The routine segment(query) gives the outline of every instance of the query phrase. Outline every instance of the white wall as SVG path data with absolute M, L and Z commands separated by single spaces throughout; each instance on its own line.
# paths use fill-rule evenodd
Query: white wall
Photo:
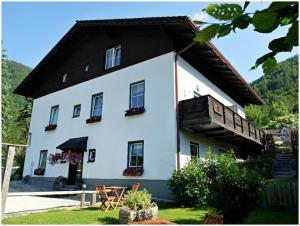
M 210 95 L 215 98 L 222 103 L 227 106 L 237 104 L 238 108 L 238 114 L 245 118 L 245 113 L 243 107 L 238 104 L 230 97 L 215 85 L 212 83 L 203 75 L 186 61 L 182 57 L 178 57 L 178 94 L 179 100 L 194 98 L 194 91 L 196 91 L 202 96 L 209 94 Z M 204 134 L 194 134 L 186 131 L 180 130 L 180 164 L 182 168 L 187 161 L 191 159 L 190 150 L 190 142 L 194 142 L 199 144 L 200 157 L 204 157 L 205 153 L 208 149 L 210 147 L 214 153 L 219 153 L 219 149 L 228 150 L 232 148 L 230 145 L 223 143 L 211 138 L 207 138 Z
M 245 118 L 245 112 L 243 107 L 239 105 L 239 104 L 226 94 L 219 88 L 211 82 L 203 75 L 186 61 L 181 57 L 179 57 L 178 62 L 178 84 L 179 100 L 189 99 L 194 97 L 193 91 L 197 91 L 201 96 L 209 94 L 210 95 L 222 103 L 226 106 L 234 105 L 236 104 L 238 108 L 238 113 L 241 117 Z M 199 91 L 196 90 L 198 86 Z
M 144 174 L 140 179 L 167 179 L 175 168 L 176 158 L 176 126 L 174 102 L 174 53 L 172 52 L 114 72 L 56 92 L 34 100 L 30 133 L 32 133 L 32 142 L 27 152 L 24 171 L 24 175 L 30 174 L 30 162 L 34 162 L 33 170 L 38 167 L 39 156 L 40 150 L 47 149 L 49 154 L 62 151 L 55 149 L 58 145 L 71 138 L 88 136 L 87 148 L 96 148 L 96 159 L 94 163 L 87 163 L 88 152 L 84 154 L 83 178 L 120 179 L 133 177 L 125 177 L 121 174 L 127 166 L 127 149 L 129 141 L 144 140 Z M 123 116 L 129 107 L 129 97 L 130 83 L 136 82 L 145 79 L 145 113 L 140 115 L 127 117 Z M 90 117 L 91 99 L 92 94 L 103 92 L 103 109 L 101 122 L 86 124 L 85 120 Z M 57 164 L 52 166 L 47 162 L 45 177 L 68 176 L 68 164 Z M 59 105 L 58 127 L 53 131 L 44 132 L 44 127 L 48 125 L 50 114 L 50 108 L 55 105 Z M 73 108 L 75 104 L 81 104 L 81 115 L 77 118 L 72 118 Z

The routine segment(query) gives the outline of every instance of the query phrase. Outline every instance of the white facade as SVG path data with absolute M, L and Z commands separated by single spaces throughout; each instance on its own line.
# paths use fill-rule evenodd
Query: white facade
M 153 180 L 167 180 L 176 166 L 176 132 L 175 89 L 175 52 L 171 52 L 117 71 L 96 78 L 47 95 L 34 100 L 30 130 L 32 141 L 27 151 L 23 175 L 32 175 L 34 169 L 38 168 L 40 154 L 40 150 L 48 150 L 48 155 L 60 151 L 55 149 L 58 145 L 71 138 L 88 136 L 87 149 L 96 149 L 96 157 L 95 162 L 87 163 L 88 152 L 84 153 L 83 170 L 82 178 L 121 179 L 132 179 L 121 174 L 127 166 L 128 152 L 128 142 L 142 140 L 144 141 L 144 174 L 138 179 Z M 244 109 L 217 87 L 213 84 L 181 57 L 178 58 L 178 84 L 179 100 L 193 98 L 193 92 L 196 91 L 201 95 L 209 94 L 227 106 L 237 104 L 239 114 L 245 118 Z M 181 167 L 190 157 L 190 141 L 199 143 L 201 158 L 210 146 L 217 153 L 219 149 L 227 149 L 229 146 L 201 135 L 180 131 L 181 149 Z M 130 84 L 141 80 L 145 80 L 145 112 L 140 115 L 125 117 L 125 112 L 129 107 L 129 100 Z M 103 93 L 103 101 L 102 120 L 96 123 L 86 124 L 85 120 L 90 116 L 92 94 Z M 68 163 L 51 165 L 47 163 L 44 177 L 68 176 Z M 51 106 L 59 105 L 57 128 L 53 131 L 44 131 L 44 127 L 48 125 Z M 73 119 L 73 106 L 81 103 L 81 116 Z

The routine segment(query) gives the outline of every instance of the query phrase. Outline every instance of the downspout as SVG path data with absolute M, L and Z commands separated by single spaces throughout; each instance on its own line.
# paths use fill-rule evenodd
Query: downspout
M 179 116 L 179 107 L 178 88 L 178 58 L 180 54 L 181 54 L 196 44 L 193 42 L 191 43 L 176 53 L 175 58 L 175 91 L 176 109 L 176 127 L 177 153 L 177 170 L 181 169 L 180 168 L 180 135 Z

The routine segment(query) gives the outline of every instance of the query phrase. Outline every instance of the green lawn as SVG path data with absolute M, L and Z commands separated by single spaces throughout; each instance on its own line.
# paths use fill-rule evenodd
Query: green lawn
M 118 211 L 111 210 L 106 212 L 99 211 L 97 207 L 91 207 L 83 210 L 75 209 L 77 210 L 55 210 L 46 212 L 29 214 L 30 215 L 10 217 L 2 221 L 3 224 L 118 224 Z M 205 208 L 184 208 L 173 205 L 159 203 L 159 217 L 165 219 L 172 221 L 178 224 L 201 224 L 206 213 L 210 213 L 214 210 Z M 298 217 L 297 213 L 262 211 L 253 214 L 247 219 L 246 223 L 251 224 L 296 224 Z

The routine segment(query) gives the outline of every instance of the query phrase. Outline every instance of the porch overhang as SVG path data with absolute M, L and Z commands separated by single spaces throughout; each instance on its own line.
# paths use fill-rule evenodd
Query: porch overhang
M 64 151 L 70 150 L 79 151 L 86 151 L 88 137 L 80 137 L 78 138 L 72 138 L 68 140 L 56 147 L 58 149 L 60 149 Z

